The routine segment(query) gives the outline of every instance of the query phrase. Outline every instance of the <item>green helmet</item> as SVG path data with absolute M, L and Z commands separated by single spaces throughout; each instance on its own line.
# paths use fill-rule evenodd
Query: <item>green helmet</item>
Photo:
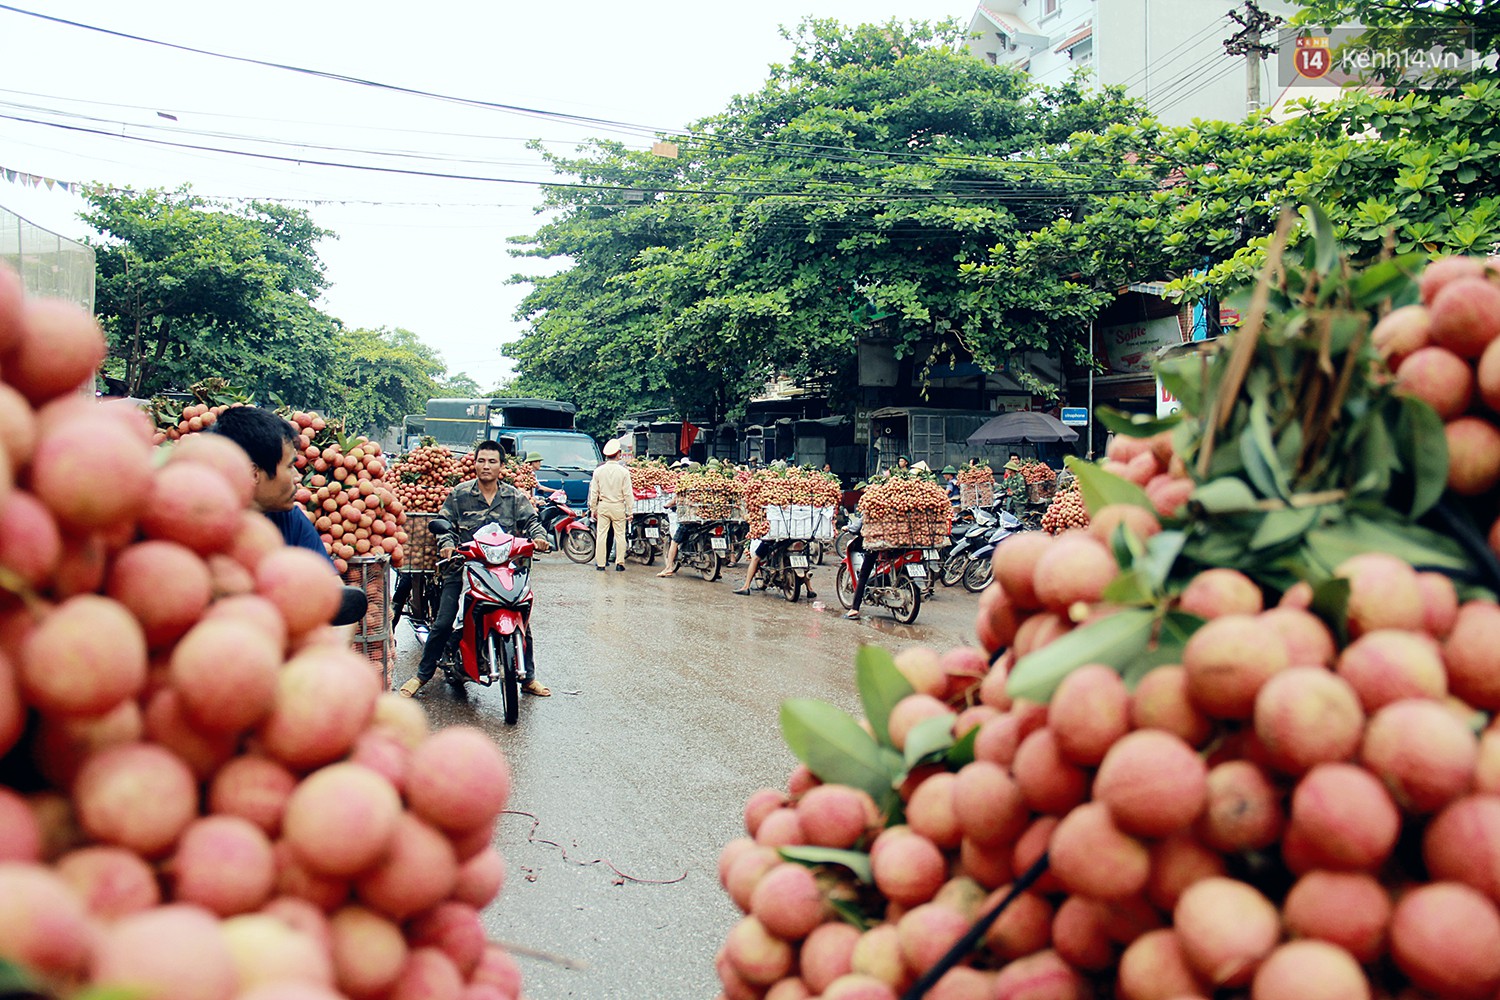
M 944 467 L 941 471 L 942 474 L 947 474 L 956 475 L 957 469 L 951 464 Z

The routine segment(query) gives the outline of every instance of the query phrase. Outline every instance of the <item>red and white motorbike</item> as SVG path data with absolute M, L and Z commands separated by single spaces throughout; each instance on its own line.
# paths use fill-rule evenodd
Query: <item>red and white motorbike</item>
M 439 567 L 461 562 L 462 582 L 452 638 L 439 662 L 447 680 L 461 690 L 465 682 L 501 686 L 505 723 L 514 725 L 518 720 L 520 687 L 534 675 L 533 645 L 529 624 L 534 595 L 529 581 L 534 544 L 530 539 L 510 535 L 493 522 L 478 529 L 469 543 L 458 547 L 450 557 L 439 562 Z M 435 517 L 428 526 L 435 535 L 452 531 L 451 521 Z

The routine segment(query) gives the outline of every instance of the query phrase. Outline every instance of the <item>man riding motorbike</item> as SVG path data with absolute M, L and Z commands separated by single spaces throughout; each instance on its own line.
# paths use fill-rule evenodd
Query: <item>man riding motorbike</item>
M 479 442 L 475 450 L 476 478 L 457 485 L 442 506 L 440 516 L 454 525 L 454 533 L 439 537 L 439 558 L 448 559 L 458 545 L 470 541 L 478 528 L 496 522 L 513 534 L 529 536 L 540 553 L 551 550 L 546 532 L 526 494 L 499 479 L 503 461 L 502 449 L 496 441 Z M 450 570 L 444 579 L 436 618 L 432 623 L 417 674 L 399 689 L 403 696 L 412 697 L 434 674 L 451 635 L 460 597 L 462 574 Z M 527 693 L 539 697 L 549 696 L 552 692 L 533 677 L 521 689 Z

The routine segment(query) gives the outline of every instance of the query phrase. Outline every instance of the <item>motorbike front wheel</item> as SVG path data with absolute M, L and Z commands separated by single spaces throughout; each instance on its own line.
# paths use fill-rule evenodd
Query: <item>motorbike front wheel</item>
M 968 559 L 964 552 L 959 551 L 949 553 L 943 562 L 939 575 L 940 582 L 945 586 L 950 587 L 957 585 L 961 582 Z
M 988 558 L 970 559 L 963 572 L 962 583 L 964 589 L 971 593 L 978 593 L 984 590 L 991 581 L 993 573 L 992 561 Z
M 893 615 L 897 621 L 903 624 L 910 624 L 916 620 L 921 606 L 921 592 L 915 581 L 908 577 L 901 577 L 891 589 L 896 593 L 897 601 L 891 608 Z
M 562 546 L 564 553 L 571 561 L 581 564 L 590 562 L 594 557 L 596 544 L 594 532 L 586 528 L 581 528 L 565 533 Z
M 518 719 L 519 707 L 519 650 L 516 633 L 501 636 L 498 641 L 493 631 L 487 639 L 487 651 L 491 664 L 498 662 L 502 665 L 500 684 L 503 704 L 504 720 L 507 725 L 515 725 Z M 497 655 L 501 658 L 496 660 Z

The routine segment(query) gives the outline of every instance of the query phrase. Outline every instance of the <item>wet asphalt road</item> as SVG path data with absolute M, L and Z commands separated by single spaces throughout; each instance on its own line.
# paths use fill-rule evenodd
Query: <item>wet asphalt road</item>
M 636 998 L 655 1000 L 711 1000 L 719 991 L 712 958 L 738 913 L 717 881 L 717 856 L 725 842 L 743 833 L 742 803 L 759 786 L 782 786 L 796 762 L 780 738 L 778 704 L 788 697 L 817 697 L 859 714 L 852 665 L 860 643 L 877 643 L 893 650 L 918 643 L 945 649 L 970 640 L 977 597 L 940 586 L 914 625 L 904 626 L 875 609 L 861 622 L 845 621 L 833 587 L 834 561 L 814 571 L 821 611 L 806 600 L 788 605 L 776 591 L 735 596 L 742 565 L 712 584 L 689 572 L 658 580 L 655 566 L 600 573 L 555 554 L 538 559 L 533 578 L 539 674 L 554 696 L 523 699 L 518 726 L 504 726 L 499 692 L 472 686 L 463 700 L 438 678 L 418 695 L 437 725 L 471 723 L 492 734 L 506 752 L 513 772 L 513 794 L 496 836 L 508 866 L 506 886 L 485 917 L 492 938 L 566 958 L 581 968 L 518 953 L 530 1000 Z M 398 684 L 414 673 L 421 649 L 406 623 L 398 624 Z

